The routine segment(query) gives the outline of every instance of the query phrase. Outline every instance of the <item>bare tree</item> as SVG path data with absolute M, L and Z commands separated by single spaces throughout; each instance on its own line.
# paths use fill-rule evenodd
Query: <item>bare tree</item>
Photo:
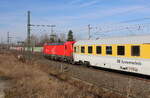
M 39 42 L 39 40 L 38 36 L 32 34 L 31 37 L 31 45 L 33 46 L 37 46 Z
M 66 37 L 65 33 L 60 33 L 58 37 L 59 37 L 59 41 L 61 42 L 65 42 L 66 41 Z
M 45 43 L 49 43 L 50 41 L 49 35 L 48 34 L 44 34 L 42 35 L 41 35 L 39 39 L 40 39 L 40 44 L 43 45 Z

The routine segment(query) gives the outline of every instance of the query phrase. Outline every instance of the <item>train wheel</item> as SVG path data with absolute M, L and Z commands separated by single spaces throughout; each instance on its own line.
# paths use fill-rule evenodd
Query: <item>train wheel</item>
M 84 65 L 84 61 L 83 63 L 81 60 L 77 63 L 79 63 L 79 65 Z
M 86 61 L 84 61 L 84 65 L 87 67 L 90 67 L 90 62 Z
M 73 66 L 74 65 L 77 63 L 73 60 L 70 60 L 70 62 Z

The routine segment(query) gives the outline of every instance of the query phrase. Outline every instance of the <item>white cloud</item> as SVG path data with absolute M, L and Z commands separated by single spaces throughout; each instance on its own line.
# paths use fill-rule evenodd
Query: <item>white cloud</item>
M 84 0 L 74 0 L 68 3 L 71 4 L 71 5 L 79 3 L 83 1 Z
M 73 0 L 75 1 L 69 2 L 69 5 L 73 5 L 73 7 L 78 8 L 82 8 L 91 6 L 97 4 L 99 2 L 104 1 L 102 0 L 85 0 L 87 1 L 83 0 Z
M 95 0 L 91 0 L 90 2 L 86 2 L 82 4 L 79 5 L 79 7 L 86 7 L 91 6 L 101 1 Z
M 150 8 L 148 8 L 144 6 L 137 5 L 135 6 L 123 6 L 122 8 L 122 6 L 110 8 L 108 9 L 98 9 L 88 13 L 83 13 L 79 15 L 75 16 L 64 16 L 63 18 L 70 20 L 70 19 L 74 20 L 79 19 L 93 19 L 102 18 L 115 15 L 122 15 L 135 12 L 140 13 L 144 12 L 148 12 L 148 11 Z M 146 10 L 143 10 L 144 9 Z

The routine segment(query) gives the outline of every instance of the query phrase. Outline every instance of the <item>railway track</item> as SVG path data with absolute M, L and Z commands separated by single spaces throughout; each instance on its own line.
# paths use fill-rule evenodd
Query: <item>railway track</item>
M 53 62 L 53 65 L 49 64 L 51 68 L 52 67 L 53 67 L 58 70 L 62 70 L 61 69 L 60 65 L 66 66 L 68 67 L 69 65 L 69 69 L 68 74 L 72 77 L 79 80 L 84 81 L 99 87 L 102 88 L 103 88 L 112 92 L 114 92 L 121 95 L 128 96 L 126 95 L 131 96 L 127 98 L 148 98 L 147 95 L 148 95 L 150 90 L 148 88 L 150 87 L 150 83 L 149 80 L 141 78 L 134 77 L 111 72 L 108 72 L 101 70 L 91 68 L 87 68 L 80 66 L 74 66 L 69 64 L 52 61 L 48 61 L 51 62 Z M 138 94 L 141 93 L 141 95 Z
M 106 69 L 100 68 L 92 67 L 89 69 L 96 71 L 101 71 L 105 73 L 111 73 L 109 74 L 119 75 L 123 77 L 137 80 L 141 80 L 146 82 L 150 82 L 150 76 L 143 75 L 139 74 L 135 74 L 131 73 L 118 71 L 114 70 Z M 82 65 L 81 64 L 81 66 L 82 66 Z
M 100 68 L 92 66 L 88 67 L 84 65 L 76 65 L 78 64 L 75 65 L 69 64 L 66 62 L 62 62 L 51 60 L 50 61 L 59 63 L 65 65 L 66 64 L 70 66 L 75 66 L 84 68 L 89 69 L 93 71 L 97 71 L 98 73 L 100 71 L 104 73 L 108 73 L 112 75 L 112 74 L 115 75 L 116 75 L 130 79 L 141 80 L 141 81 L 150 82 L 150 76 L 149 76 L 138 74 L 134 73 L 136 74 L 125 72 L 114 70 L 107 69 L 103 68 Z
M 97 87 L 105 89 L 106 91 L 110 91 L 118 94 L 121 95 L 125 96 L 127 98 L 150 98 L 150 81 L 148 78 L 140 77 L 128 74 L 123 74 L 119 72 L 116 73 L 116 72 L 104 69 L 100 69 L 94 68 L 93 67 L 89 68 L 82 66 L 76 65 L 72 65 L 67 63 L 55 61 L 45 59 L 41 54 L 37 54 L 33 57 L 37 59 L 39 64 L 45 65 L 46 64 L 50 66 L 50 67 L 55 69 L 56 70 L 62 71 L 62 67 L 63 68 L 64 68 L 63 70 L 67 72 L 72 78 L 77 79 L 84 82 L 97 86 Z

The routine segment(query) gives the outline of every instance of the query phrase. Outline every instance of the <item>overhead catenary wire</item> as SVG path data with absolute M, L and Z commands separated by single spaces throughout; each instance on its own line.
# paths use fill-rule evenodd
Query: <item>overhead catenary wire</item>
M 117 31 L 126 30 L 130 30 L 128 29 L 132 30 L 130 29 L 135 30 L 141 30 L 146 27 L 150 27 L 150 23 L 146 23 L 144 24 L 134 24 L 126 26 L 120 26 L 116 28 L 116 27 L 108 30 L 108 27 L 105 31 L 105 28 L 104 30 L 100 29 L 102 30 L 97 33 L 94 34 L 105 33 Z M 102 27 L 101 26 L 101 28 L 102 28 Z

